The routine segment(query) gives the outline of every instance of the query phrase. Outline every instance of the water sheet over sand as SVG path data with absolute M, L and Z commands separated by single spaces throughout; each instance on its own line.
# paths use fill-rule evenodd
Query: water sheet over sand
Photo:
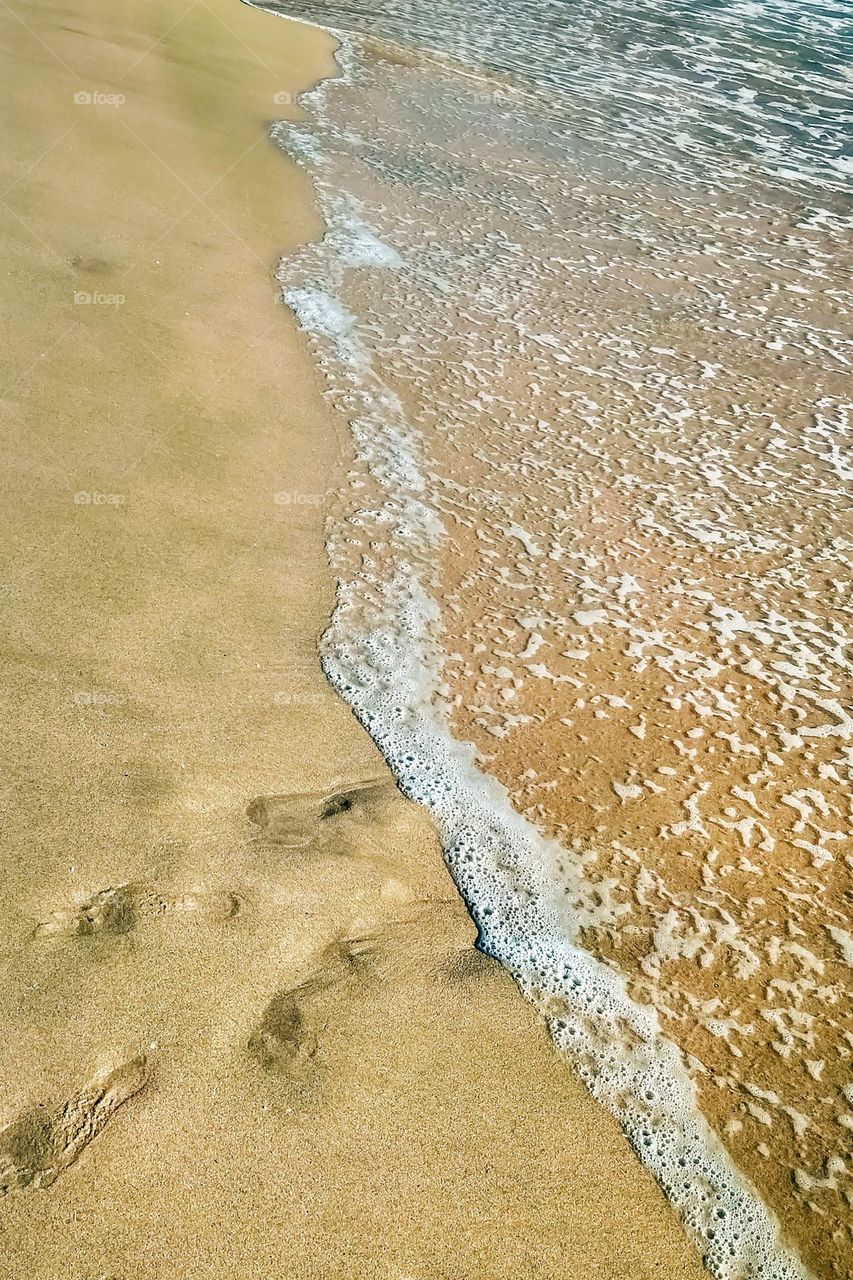
M 321 675 L 316 646 L 333 604 L 320 509 L 349 446 L 322 401 L 311 358 L 272 285 L 277 257 L 323 229 L 306 180 L 267 141 L 270 121 L 298 113 L 291 95 L 334 69 L 329 37 L 220 0 L 185 6 L 114 0 L 109 4 L 0 6 L 4 147 L 1 206 L 5 333 L 2 376 L 5 708 L 0 984 L 0 1276 L 47 1280 L 268 1277 L 699 1277 L 702 1267 L 674 1214 L 612 1120 L 565 1068 L 507 975 L 473 949 L 474 929 L 448 876 L 430 821 L 398 793 L 378 752 Z

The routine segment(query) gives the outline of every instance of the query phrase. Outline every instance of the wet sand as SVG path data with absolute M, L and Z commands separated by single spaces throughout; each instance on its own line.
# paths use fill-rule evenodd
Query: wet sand
M 329 37 L 220 0 L 186 8 L 124 0 L 97 7 L 37 4 L 0 10 L 5 98 L 2 227 L 7 334 L 3 358 L 5 701 L 2 923 L 0 1101 L 0 1276 L 86 1278 L 281 1276 L 699 1276 L 702 1267 L 672 1213 L 611 1120 L 570 1076 L 508 977 L 472 949 L 474 931 L 447 874 L 429 821 L 399 795 L 371 742 L 324 682 L 315 653 L 334 599 L 324 546 L 321 503 L 349 446 L 323 404 L 310 355 L 272 287 L 277 256 L 322 229 L 306 182 L 267 141 L 268 122 L 293 113 L 286 98 L 333 68 Z
M 605 180 L 565 161 L 569 124 L 537 103 L 462 86 L 459 76 L 354 44 L 350 75 L 325 93 L 289 152 L 310 157 L 333 234 L 282 265 L 281 275 L 360 444 L 329 543 L 343 593 L 324 651 L 328 671 L 383 747 L 406 793 L 430 806 L 489 950 L 525 974 L 541 1008 L 551 1005 L 555 1038 L 601 1091 L 606 1053 L 628 1061 L 633 1043 L 599 1001 L 601 1058 L 593 1060 L 571 957 L 554 977 L 552 938 L 571 938 L 624 977 L 638 1006 L 651 1007 L 682 1054 L 704 1117 L 815 1275 L 850 1274 L 850 1115 L 849 754 L 849 551 L 844 443 L 849 421 L 844 278 L 849 252 L 832 215 L 752 174 L 749 197 L 615 173 Z M 732 1200 L 716 1189 L 708 1239 L 721 1253 L 744 1242 L 729 1217 Z M 637 1144 L 672 1195 L 695 1193 L 703 1177 L 674 1177 L 638 1122 Z M 624 1118 L 624 1074 L 607 1101 Z M 654 1110 L 667 1089 L 636 1093 Z M 516 815 L 530 822 L 526 849 Z

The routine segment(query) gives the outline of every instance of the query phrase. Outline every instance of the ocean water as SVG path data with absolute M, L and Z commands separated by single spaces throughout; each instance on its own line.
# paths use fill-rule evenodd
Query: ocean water
M 276 141 L 313 175 L 328 233 L 279 267 L 283 294 L 312 340 L 333 402 L 352 427 L 353 459 L 329 514 L 328 546 L 340 593 L 323 652 L 324 668 L 383 749 L 404 791 L 429 806 L 485 948 L 504 962 L 548 1020 L 556 1044 L 612 1112 L 693 1232 L 716 1277 L 848 1276 L 853 1270 L 853 1053 L 851 896 L 850 427 L 851 23 L 842 4 L 567 4 L 318 5 L 295 2 L 278 11 L 337 31 L 341 74 L 304 96 L 305 121 L 275 126 Z
M 468 69 L 493 71 L 501 80 L 538 95 L 541 112 L 560 125 L 564 159 L 582 155 L 588 165 L 613 163 L 641 175 L 732 185 L 770 174 L 783 183 L 803 182 L 816 191 L 844 192 L 853 177 L 853 16 L 847 0 L 706 0 L 638 5 L 620 0 L 516 0 L 508 5 L 491 0 L 443 0 L 437 5 L 403 2 L 377 4 L 331 2 L 264 6 L 317 23 L 436 53 Z

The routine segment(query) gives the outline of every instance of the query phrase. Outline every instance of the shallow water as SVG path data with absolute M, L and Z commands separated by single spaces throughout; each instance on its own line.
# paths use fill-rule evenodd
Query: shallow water
M 700 1240 L 711 1270 L 721 1276 L 794 1274 L 749 1195 L 704 1128 L 696 1104 L 818 1274 L 844 1276 L 851 1267 L 851 1022 L 849 550 L 850 268 L 844 63 L 850 30 L 839 5 L 647 6 L 641 22 L 623 6 L 549 5 L 512 9 L 442 5 L 440 24 L 410 7 L 287 6 L 298 16 L 435 50 L 468 63 L 467 73 L 348 37 L 343 44 L 344 75 L 308 98 L 309 121 L 276 129 L 281 144 L 313 171 L 330 231 L 280 271 L 285 296 L 312 335 L 334 398 L 352 423 L 357 456 L 329 526 L 329 548 L 342 591 L 324 655 L 328 672 L 385 750 L 405 790 L 430 805 L 486 947 L 511 966 L 594 1091 L 612 1108 Z
M 337 1 L 327 4 L 303 3 L 266 6 L 320 23 L 440 53 L 470 67 L 489 69 L 541 94 L 540 109 L 561 124 L 565 158 L 582 149 L 586 162 L 612 160 L 629 169 L 662 178 L 747 182 L 752 174 L 771 172 L 785 181 L 802 180 L 817 189 L 843 190 L 853 174 L 853 106 L 850 95 L 853 57 L 853 19 L 846 3 L 803 0 L 741 0 L 728 4 L 703 0 L 638 6 L 621 0 L 532 0 L 516 0 L 511 6 L 491 0 L 443 0 L 438 6 L 409 3 L 355 4 Z

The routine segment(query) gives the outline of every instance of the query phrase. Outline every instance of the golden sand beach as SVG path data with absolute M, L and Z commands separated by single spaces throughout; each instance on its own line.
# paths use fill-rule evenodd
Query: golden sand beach
M 349 445 L 321 399 L 318 374 L 272 283 L 278 255 L 323 230 L 306 180 L 267 141 L 270 121 L 299 111 L 290 97 L 333 69 L 331 37 L 222 0 L 172 2 L 0 4 L 3 94 L 2 231 L 5 336 L 2 351 L 4 666 L 2 959 L 0 963 L 0 1276 L 52 1280 L 261 1277 L 693 1277 L 703 1270 L 682 1228 L 616 1126 L 570 1075 L 508 976 L 473 949 L 474 930 L 448 876 L 429 820 L 400 796 L 373 744 L 323 680 L 315 653 L 335 594 L 324 548 L 322 500 Z

